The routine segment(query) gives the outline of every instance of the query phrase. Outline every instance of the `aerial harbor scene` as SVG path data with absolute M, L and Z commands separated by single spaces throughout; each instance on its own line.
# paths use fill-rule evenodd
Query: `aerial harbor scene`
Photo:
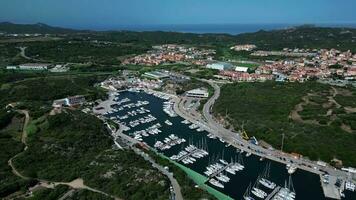
M 234 1 L 230 0 L 52 0 L 0 0 L 0 200 L 356 200 L 356 0 L 267 0 Z
M 215 132 L 199 122 L 183 118 L 174 111 L 179 105 L 175 106 L 177 97 L 171 95 L 153 91 L 144 91 L 139 88 L 126 91 L 110 93 L 109 101 L 105 101 L 94 108 L 94 112 L 100 113 L 104 117 L 110 119 L 119 124 L 122 129 L 118 131 L 131 137 L 137 142 L 148 146 L 172 161 L 179 163 L 199 174 L 199 178 L 203 179 L 203 183 L 226 195 L 224 198 L 237 199 L 243 198 L 247 199 L 320 199 L 324 198 L 320 177 L 328 177 L 318 173 L 300 169 L 292 162 L 288 164 L 273 161 L 263 156 L 258 156 L 250 150 L 244 151 L 245 148 L 237 148 L 231 145 L 234 141 L 226 141 L 213 133 Z M 350 189 L 341 192 L 347 195 L 344 199 L 352 199 L 356 197 Z M 257 142 L 252 139 L 251 143 Z

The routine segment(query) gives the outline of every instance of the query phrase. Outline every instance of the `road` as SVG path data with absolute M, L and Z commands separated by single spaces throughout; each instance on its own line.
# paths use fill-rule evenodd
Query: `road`
M 160 165 L 155 162 L 149 155 L 136 148 L 133 147 L 134 152 L 144 158 L 147 161 L 151 163 L 153 167 L 157 169 L 163 174 L 168 177 L 170 181 L 173 188 L 174 193 L 175 197 L 175 200 L 183 200 L 183 196 L 182 195 L 180 186 L 176 179 L 173 177 L 173 173 L 170 172 Z
M 173 188 L 174 194 L 176 200 L 183 200 L 183 196 L 182 195 L 180 186 L 176 179 L 174 177 L 172 173 L 171 173 L 162 166 L 158 164 L 147 154 L 135 147 L 135 143 L 136 144 L 140 142 L 138 141 L 133 138 L 122 133 L 122 129 L 119 128 L 115 133 L 111 133 L 114 138 L 115 141 L 116 139 L 116 137 L 120 137 L 122 139 L 126 140 L 129 144 L 136 154 L 141 156 L 142 157 L 147 161 L 151 163 L 153 167 L 157 169 L 163 174 L 168 177 L 168 178 L 170 181 Z
M 274 161 L 286 164 L 292 164 L 300 169 L 314 173 L 318 175 L 322 175 L 326 172 L 333 176 L 341 178 L 344 180 L 350 177 L 348 173 L 334 168 L 328 165 L 324 167 L 319 165 L 314 161 L 309 160 L 302 158 L 296 158 L 287 153 L 274 149 L 266 149 L 260 146 L 255 145 L 241 138 L 240 134 L 227 129 L 222 125 L 216 121 L 214 117 L 211 113 L 211 109 L 215 102 L 220 96 L 220 88 L 217 84 L 212 81 L 203 80 L 210 84 L 215 90 L 213 95 L 207 102 L 204 106 L 203 111 L 203 115 L 204 119 L 200 118 L 195 115 L 193 116 L 182 107 L 182 99 L 175 99 L 175 104 L 174 108 L 178 115 L 195 123 L 200 124 L 204 124 L 204 126 L 208 127 L 207 129 L 210 133 L 214 134 L 228 143 L 235 147 L 254 154 L 258 156 L 267 158 Z M 339 194 L 335 194 L 334 198 L 340 199 Z

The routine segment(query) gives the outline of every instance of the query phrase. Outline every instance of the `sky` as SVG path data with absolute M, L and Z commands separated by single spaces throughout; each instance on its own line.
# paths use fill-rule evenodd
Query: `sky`
M 279 23 L 290 24 L 351 23 L 356 23 L 356 0 L 0 0 L 0 21 L 5 21 L 17 23 L 36 23 L 40 22 L 52 25 L 75 28 L 114 28 L 115 26 L 130 25 L 156 25 L 195 24 L 274 24 Z

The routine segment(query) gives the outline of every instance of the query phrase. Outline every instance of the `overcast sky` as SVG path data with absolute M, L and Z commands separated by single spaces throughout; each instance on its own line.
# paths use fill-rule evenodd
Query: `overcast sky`
M 81 28 L 86 28 L 105 27 L 110 28 L 121 25 L 144 25 L 167 24 L 218 24 L 281 23 L 301 24 L 308 23 L 356 23 L 356 0 L 0 0 L 0 21 L 7 21 L 19 23 L 35 23 L 40 22 L 52 25 Z

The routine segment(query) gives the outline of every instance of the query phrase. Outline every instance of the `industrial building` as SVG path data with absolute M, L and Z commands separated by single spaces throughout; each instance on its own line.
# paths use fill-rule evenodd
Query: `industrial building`
M 233 65 L 229 63 L 222 62 L 218 62 L 216 63 L 208 64 L 206 67 L 210 69 L 224 70 L 228 70 L 233 69 Z
M 190 97 L 205 98 L 209 97 L 209 93 L 208 93 L 207 89 L 203 88 L 197 88 L 199 89 L 194 89 L 186 92 L 186 96 Z
M 34 63 L 28 63 L 26 64 L 20 64 L 19 67 L 20 70 L 47 70 L 48 68 L 49 65 L 50 67 L 50 64 L 46 64 Z
M 248 67 L 243 67 L 237 66 L 235 69 L 235 71 L 240 72 L 247 72 L 248 71 Z
M 77 96 L 73 96 L 62 99 L 55 100 L 52 105 L 54 107 L 61 108 L 59 107 L 68 106 L 75 106 L 83 104 L 86 101 L 84 96 L 80 95 L 75 95 Z
M 164 72 L 158 71 L 150 71 L 152 72 L 148 72 L 144 73 L 144 77 L 145 75 L 146 77 L 154 79 L 159 80 L 167 78 L 169 78 L 169 74 Z

